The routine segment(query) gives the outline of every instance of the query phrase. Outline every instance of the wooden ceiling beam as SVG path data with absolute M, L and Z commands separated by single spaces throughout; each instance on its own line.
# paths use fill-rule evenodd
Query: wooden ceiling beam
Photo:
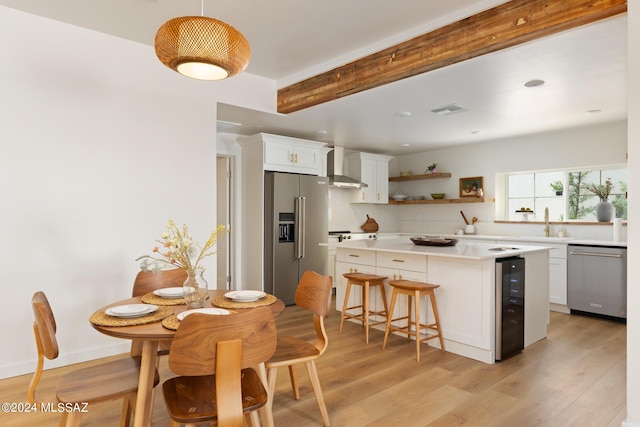
M 302 81 L 283 88 L 278 91 L 277 108 L 280 113 L 290 113 L 413 76 L 469 59 L 620 14 L 627 12 L 627 0 L 513 0 L 503 4 L 341 66 Z

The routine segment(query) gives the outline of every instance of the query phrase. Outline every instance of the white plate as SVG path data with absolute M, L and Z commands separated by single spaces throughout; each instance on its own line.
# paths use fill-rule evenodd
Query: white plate
M 238 302 L 252 302 L 264 297 L 266 293 L 261 291 L 247 290 L 242 290 L 240 291 L 235 291 L 227 292 L 224 296 L 228 298 Z
M 212 315 L 227 315 L 231 313 L 227 310 L 219 308 L 200 308 L 198 309 L 194 309 L 185 311 L 180 313 L 176 316 L 179 321 L 181 321 L 190 314 L 197 313 Z
M 126 305 L 116 306 L 106 309 L 105 312 L 108 315 L 116 317 L 127 318 L 140 317 L 154 312 L 159 308 L 155 305 L 149 304 L 130 304 Z
M 184 294 L 184 292 L 183 287 L 168 287 L 170 288 L 165 288 L 154 290 L 153 293 L 154 295 L 159 296 L 163 298 L 182 298 Z

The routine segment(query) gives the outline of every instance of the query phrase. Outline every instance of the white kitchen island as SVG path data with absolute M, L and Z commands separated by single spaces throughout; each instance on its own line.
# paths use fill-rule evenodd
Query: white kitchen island
M 403 279 L 421 281 L 440 285 L 436 292 L 441 327 L 446 351 L 488 363 L 495 363 L 495 327 L 496 297 L 495 286 L 496 278 L 495 259 L 521 255 L 525 260 L 525 348 L 535 342 L 546 337 L 549 318 L 549 248 L 537 246 L 517 245 L 505 245 L 461 240 L 456 246 L 415 246 L 406 236 L 389 240 L 363 240 L 339 243 L 336 250 L 336 310 L 342 310 L 346 283 L 343 273 L 355 271 L 383 275 L 393 279 Z M 380 291 L 374 290 L 371 296 L 371 306 L 378 310 L 382 307 Z M 361 298 L 360 292 L 351 292 L 349 306 L 359 305 Z M 398 303 L 393 318 L 406 314 L 406 303 Z M 428 312 L 428 323 L 434 322 L 430 306 L 423 309 Z M 429 340 L 428 344 L 439 348 L 438 340 Z M 386 284 L 387 299 L 391 294 L 391 288 Z

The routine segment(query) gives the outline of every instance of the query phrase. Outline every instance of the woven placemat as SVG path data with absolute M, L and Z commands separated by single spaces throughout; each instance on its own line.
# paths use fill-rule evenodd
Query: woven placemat
M 172 315 L 167 317 L 162 320 L 162 326 L 168 329 L 176 331 L 179 325 L 180 325 L 180 321 L 177 316 L 178 315 Z M 236 312 L 230 311 L 228 312 L 232 314 Z
M 177 316 L 173 314 L 169 316 L 162 319 L 162 326 L 168 329 L 176 331 L 179 325 L 180 325 L 180 321 L 178 320 Z
M 134 318 L 121 318 L 108 315 L 103 311 L 95 312 L 89 319 L 91 323 L 100 326 L 112 326 L 112 327 L 140 325 L 159 321 L 173 314 L 173 310 L 169 307 L 164 307 L 160 306 L 157 311 L 148 315 Z
M 248 302 L 237 302 L 230 299 L 224 296 L 212 298 L 211 304 L 214 306 L 224 308 L 237 308 L 235 309 L 250 308 L 271 305 L 277 301 L 276 297 L 268 293 L 266 296 L 256 301 Z
M 154 294 L 150 292 L 141 297 L 143 303 L 164 306 L 169 306 L 185 304 L 184 297 L 174 298 L 164 298 Z

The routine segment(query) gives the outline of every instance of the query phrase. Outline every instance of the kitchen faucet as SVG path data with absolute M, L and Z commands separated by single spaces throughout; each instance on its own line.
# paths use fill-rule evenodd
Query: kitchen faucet
M 549 212 L 548 207 L 545 207 L 545 227 L 544 229 L 546 238 L 547 236 L 548 238 L 550 234 L 549 217 Z

